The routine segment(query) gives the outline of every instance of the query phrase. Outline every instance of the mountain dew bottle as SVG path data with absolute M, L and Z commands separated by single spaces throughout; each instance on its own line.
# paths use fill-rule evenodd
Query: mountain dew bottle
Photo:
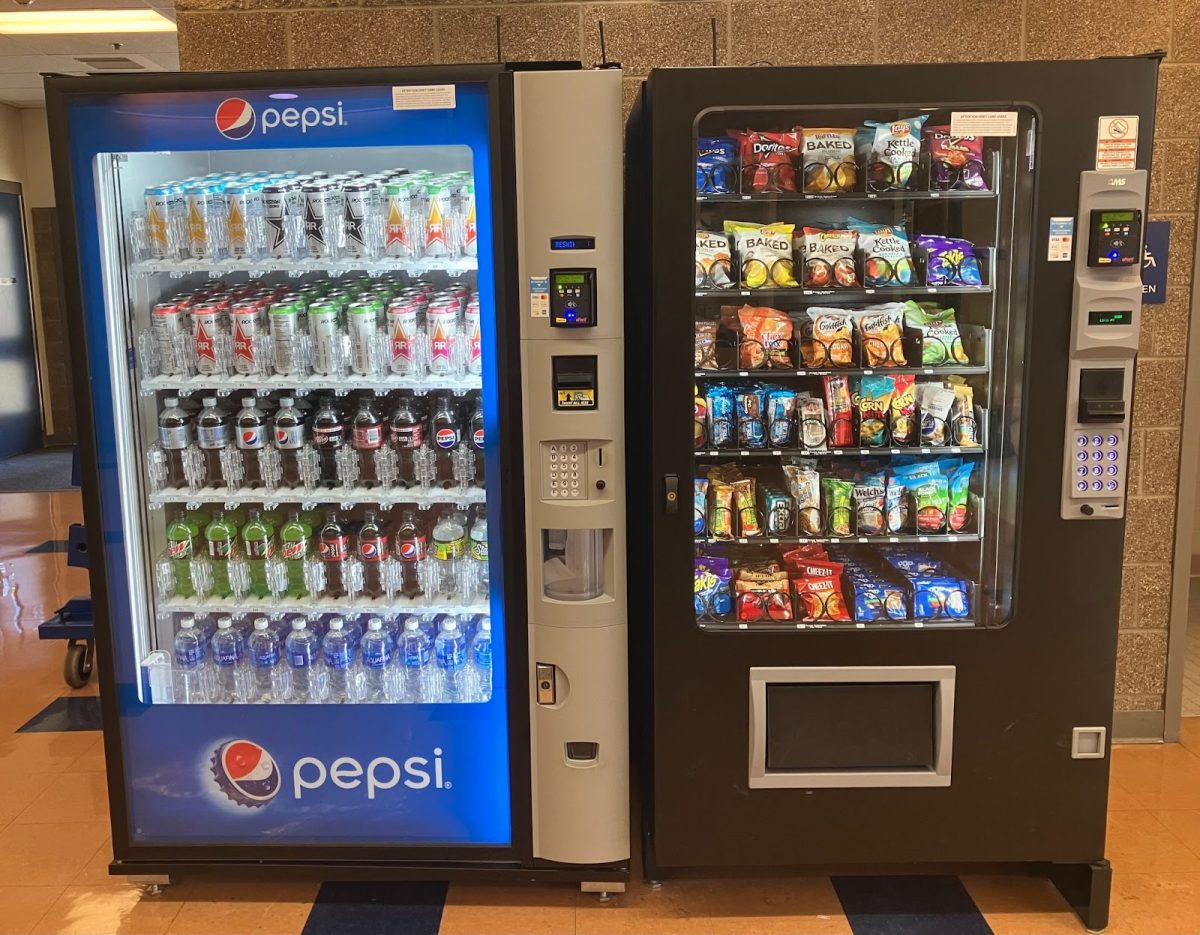
M 181 597 L 193 597 L 196 593 L 192 578 L 191 567 L 191 560 L 195 557 L 196 539 L 199 533 L 199 527 L 190 522 L 182 511 L 176 511 L 166 529 L 167 541 L 167 553 L 172 565 L 175 583 L 175 595 Z
M 287 520 L 279 530 L 282 558 L 285 564 L 287 580 L 287 596 L 294 598 L 307 597 L 308 591 L 304 576 L 304 565 L 311 552 L 312 527 L 303 520 L 298 510 L 291 510 Z
M 275 552 L 275 542 L 274 529 L 264 518 L 259 509 L 250 509 L 246 523 L 241 528 L 242 547 L 248 563 L 250 594 L 256 597 L 265 598 L 270 596 L 266 573 L 266 561 L 273 557 Z
M 212 571 L 213 587 L 213 595 L 222 598 L 231 596 L 232 590 L 229 578 L 229 561 L 239 555 L 236 524 L 226 516 L 224 510 L 215 510 L 211 521 L 205 529 L 205 534 Z

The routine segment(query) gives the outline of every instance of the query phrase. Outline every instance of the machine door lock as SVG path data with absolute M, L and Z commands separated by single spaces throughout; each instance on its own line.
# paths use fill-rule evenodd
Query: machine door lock
M 535 667 L 536 691 L 536 700 L 539 705 L 554 705 L 556 701 L 556 668 L 553 664 L 536 663 Z
M 679 502 L 678 474 L 665 474 L 664 479 L 664 512 L 667 514 L 674 514 L 678 512 Z
M 1120 368 L 1105 368 L 1103 369 L 1084 369 L 1080 370 L 1078 419 L 1080 423 L 1119 423 L 1124 421 L 1126 416 L 1126 404 L 1123 391 L 1124 377 L 1124 370 Z

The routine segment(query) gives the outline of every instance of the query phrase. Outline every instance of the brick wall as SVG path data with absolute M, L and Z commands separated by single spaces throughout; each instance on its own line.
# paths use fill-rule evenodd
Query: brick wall
M 1151 208 L 1154 217 L 1172 219 L 1169 302 L 1145 308 L 1134 416 L 1129 514 L 1121 609 L 1117 709 L 1156 710 L 1163 706 L 1179 439 L 1185 371 L 1200 140 L 1200 0 L 976 0 L 968 4 L 937 0 L 906 6 L 882 0 L 692 0 L 686 2 L 520 3 L 359 3 L 352 0 L 177 0 L 181 66 L 190 70 L 261 69 L 495 61 L 498 17 L 502 56 L 506 59 L 600 59 L 598 22 L 604 23 L 608 59 L 625 66 L 627 107 L 644 75 L 655 66 L 711 65 L 711 22 L 717 22 L 717 64 L 816 64 L 1084 58 L 1167 49 L 1161 80 Z

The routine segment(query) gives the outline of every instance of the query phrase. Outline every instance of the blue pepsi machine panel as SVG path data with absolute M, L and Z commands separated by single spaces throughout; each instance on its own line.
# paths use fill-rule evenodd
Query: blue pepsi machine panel
M 68 103 L 70 151 L 98 460 L 104 548 L 131 843 L 146 844 L 508 845 L 512 843 L 504 613 L 499 536 L 489 555 L 485 530 L 499 531 L 508 518 L 495 483 L 501 465 L 493 227 L 494 159 L 488 85 L 474 82 L 423 89 L 372 87 L 75 96 Z M 385 478 L 376 489 L 354 476 L 338 490 L 215 492 L 191 454 L 175 457 L 188 473 L 188 490 L 154 467 L 161 457 L 192 450 L 199 402 L 211 393 L 233 414 L 247 393 L 269 410 L 291 391 L 311 419 L 322 389 L 343 406 L 374 390 L 377 409 L 396 407 L 397 387 L 438 408 L 443 390 L 459 418 L 423 412 L 430 469 L 453 462 L 454 477 L 445 488 L 410 465 L 411 487 Z M 238 261 L 232 245 L 241 215 L 201 236 L 227 238 L 209 259 L 186 250 L 198 215 L 180 215 L 183 249 L 145 253 L 162 234 L 159 218 L 141 213 L 144 188 L 189 176 L 234 189 L 310 171 L 348 193 L 359 175 L 413 189 L 424 199 L 422 238 L 454 215 L 456 245 L 423 255 L 421 245 L 360 260 L 351 251 L 327 262 L 303 245 L 313 234 L 310 200 L 298 255 Z M 224 324 L 228 355 L 204 360 L 212 335 L 195 331 L 206 294 L 264 296 L 263 317 L 293 287 L 318 299 L 344 290 L 325 281 L 352 283 L 353 303 L 381 281 L 394 283 L 393 298 L 427 289 L 429 308 L 460 287 L 458 319 L 449 338 L 421 317 L 423 371 L 399 376 L 382 361 L 364 373 L 343 362 L 344 387 L 310 369 L 293 385 L 264 365 L 261 386 L 242 364 L 269 345 Z M 361 562 L 394 555 L 396 563 L 427 552 L 474 563 L 471 594 L 444 593 L 426 577 L 424 595 L 322 596 L 297 603 L 275 592 L 225 593 L 208 578 L 215 555 L 211 521 L 223 507 L 244 530 L 249 509 L 276 507 L 274 552 L 288 505 L 308 513 L 314 501 L 345 510 L 345 540 L 321 533 L 322 516 L 309 517 L 315 566 L 328 569 L 328 555 L 355 548 L 355 532 L 367 506 L 382 512 L 394 544 L 362 544 Z M 285 637 L 292 618 L 303 618 L 325 639 L 334 615 L 343 614 L 357 648 L 369 616 L 381 616 L 394 646 L 400 647 L 406 618 L 416 619 L 430 642 L 454 620 L 471 641 L 490 619 L 493 642 L 490 689 L 443 687 L 434 657 L 418 691 L 396 670 L 386 698 L 345 691 L 336 661 L 323 669 L 321 688 L 299 697 Z M 254 697 L 253 674 L 244 665 L 236 679 L 216 670 L 210 624 L 227 613 L 243 631 L 260 612 L 280 635 L 280 683 Z M 155 337 L 149 309 L 190 294 L 187 316 L 172 318 L 191 363 L 174 375 L 161 361 L 174 352 Z M 206 662 L 203 677 L 182 672 L 174 644 L 184 619 L 194 619 Z M 180 544 L 163 530 L 185 510 L 194 528 L 188 549 L 210 556 L 181 584 Z M 486 505 L 484 533 L 439 543 L 433 529 L 443 514 L 461 510 L 462 530 L 478 528 Z M 398 549 L 396 528 L 406 504 L 417 510 L 427 542 Z M 456 370 L 437 376 L 438 340 L 456 340 Z M 193 428 L 163 429 L 176 396 Z M 387 411 L 381 427 L 364 426 L 365 451 L 387 430 Z M 471 646 L 447 640 L 448 654 L 470 654 Z M 458 462 L 435 447 L 457 440 Z M 484 462 L 474 479 L 462 477 L 474 457 Z

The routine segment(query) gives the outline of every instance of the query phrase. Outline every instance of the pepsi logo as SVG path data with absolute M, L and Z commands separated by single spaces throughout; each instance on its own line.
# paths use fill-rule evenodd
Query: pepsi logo
M 446 448 L 452 448 L 457 442 L 457 433 L 454 429 L 447 427 L 438 428 L 435 434 L 435 442 L 439 447 Z
M 241 443 L 243 447 L 258 447 L 261 443 L 261 435 L 259 429 L 246 429 L 241 431 Z
M 363 559 L 369 561 L 381 561 L 385 550 L 382 544 L 379 540 L 363 540 L 360 544 L 360 554 Z
M 254 131 L 256 124 L 256 117 L 254 109 L 246 100 L 239 98 L 228 98 L 219 105 L 215 114 L 215 121 L 218 131 L 226 138 L 232 140 L 241 140 L 246 138 Z
M 473 436 L 473 443 L 476 448 L 481 449 L 484 447 L 484 430 L 480 428 L 474 431 Z
M 261 746 L 249 740 L 239 739 L 223 743 L 214 751 L 211 768 L 218 788 L 235 804 L 251 808 L 260 808 L 277 795 L 280 785 L 280 773 L 272 756 Z
M 401 560 L 406 561 L 417 561 L 423 558 L 423 552 L 422 543 L 418 540 L 404 540 L 399 543 L 398 550 Z

